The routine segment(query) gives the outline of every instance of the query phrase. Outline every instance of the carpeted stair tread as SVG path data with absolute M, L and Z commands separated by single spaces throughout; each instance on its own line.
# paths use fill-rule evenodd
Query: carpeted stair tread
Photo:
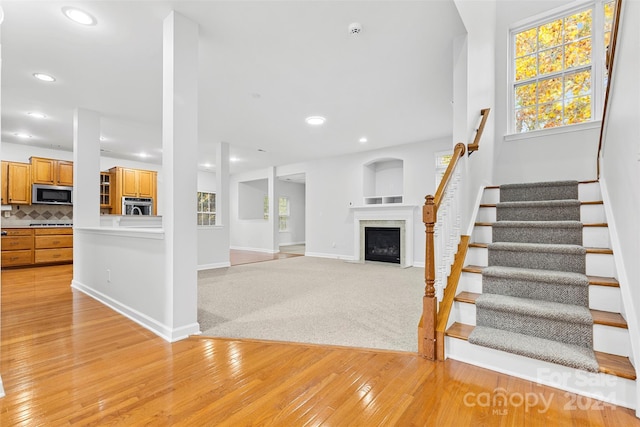
M 566 220 L 572 220 L 579 221 L 581 217 L 580 204 L 580 200 L 553 200 L 549 201 L 527 201 L 501 202 L 496 205 L 496 217 L 498 221 L 509 220 L 545 221 Z
M 553 182 L 541 182 L 500 185 L 500 202 L 515 201 L 561 200 L 572 199 L 578 199 L 578 181 L 557 181 Z
M 505 278 L 510 278 L 524 280 L 530 280 L 538 282 L 550 283 L 562 285 L 585 286 L 589 285 L 589 278 L 585 274 L 562 271 L 541 270 L 533 269 L 510 267 L 494 266 L 486 267 L 482 270 L 483 276 Z
M 468 339 L 470 343 L 508 352 L 524 356 L 591 372 L 599 372 L 599 366 L 592 349 L 522 334 L 477 325 L 469 335 Z
M 488 309 L 496 311 L 508 312 L 516 314 L 525 314 L 532 317 L 551 319 L 580 324 L 593 325 L 593 319 L 589 310 L 587 307 L 523 298 L 483 293 L 475 301 L 477 307 L 481 309 Z
M 488 265 L 551 270 L 558 271 L 567 271 L 579 273 L 585 273 L 586 269 L 586 250 L 581 246 L 576 245 L 506 242 L 498 242 L 488 244 Z
M 582 223 L 578 221 L 499 221 L 494 224 L 492 228 L 492 240 L 495 242 L 510 242 L 533 243 L 582 245 L 583 241 Z
M 493 266 L 483 270 L 482 285 L 483 292 L 487 293 L 555 302 L 589 307 L 589 279 L 585 274 L 561 271 L 541 270 L 512 267 Z

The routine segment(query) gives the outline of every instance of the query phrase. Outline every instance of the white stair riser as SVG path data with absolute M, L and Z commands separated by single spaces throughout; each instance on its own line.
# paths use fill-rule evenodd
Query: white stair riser
M 469 265 L 488 266 L 488 248 L 483 248 L 469 247 L 467 253 L 465 260 L 465 265 Z
M 595 248 L 610 248 L 611 246 L 608 227 L 583 227 L 583 246 Z M 471 241 L 474 243 L 492 243 L 492 227 L 490 226 L 478 225 L 474 227 Z
M 500 202 L 499 197 L 500 192 L 498 188 L 488 188 L 483 191 L 483 195 L 481 199 L 481 204 L 495 204 Z
M 478 209 L 478 213 L 476 218 L 476 222 L 490 222 L 492 223 L 497 221 L 496 207 L 481 207 Z
M 589 307 L 592 309 L 617 313 L 621 313 L 621 299 L 620 288 L 616 287 L 600 286 L 589 286 Z
M 631 353 L 630 337 L 629 334 L 628 329 L 603 325 L 594 325 L 594 350 L 607 353 L 628 357 Z
M 607 223 L 606 216 L 603 204 L 598 204 L 596 205 L 581 205 L 580 210 L 580 218 L 581 222 L 586 223 Z
M 617 277 L 615 267 L 614 258 L 612 254 L 596 254 L 586 253 L 586 274 L 589 275 L 607 277 Z
M 594 374 L 581 371 L 575 369 L 505 352 L 471 344 L 467 341 L 446 336 L 445 341 L 446 357 L 450 358 L 510 375 L 596 399 L 605 401 L 628 408 L 635 408 L 637 391 L 635 381 L 602 373 Z M 594 408 L 603 406 L 597 402 L 591 402 Z
M 596 248 L 611 248 L 610 236 L 608 227 L 583 227 L 583 246 L 587 247 Z
M 594 183 L 580 184 L 578 185 L 579 200 L 583 202 L 590 201 L 601 201 L 602 197 L 600 189 L 600 186 L 598 182 L 592 182 Z
M 630 354 L 630 344 L 628 330 L 624 328 L 603 325 L 597 324 L 593 324 L 593 331 L 594 350 L 628 357 Z M 468 303 L 455 301 L 454 304 L 455 322 L 476 326 L 476 305 L 472 303 Z
M 466 303 L 457 301 L 454 301 L 454 308 L 453 308 L 455 315 L 455 321 L 461 323 L 469 325 L 476 325 L 476 308 L 475 304 Z
M 462 272 L 458 285 L 457 290 L 459 292 L 464 292 L 464 291 L 476 293 L 482 293 L 482 275 L 479 273 Z

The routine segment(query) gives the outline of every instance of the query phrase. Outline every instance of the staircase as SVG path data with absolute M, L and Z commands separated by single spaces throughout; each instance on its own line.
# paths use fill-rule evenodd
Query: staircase
M 446 333 L 445 346 L 448 357 L 627 407 L 636 407 L 635 370 L 629 360 L 631 350 L 626 321 L 622 315 L 620 291 L 598 182 L 568 182 L 519 184 L 485 188 Z

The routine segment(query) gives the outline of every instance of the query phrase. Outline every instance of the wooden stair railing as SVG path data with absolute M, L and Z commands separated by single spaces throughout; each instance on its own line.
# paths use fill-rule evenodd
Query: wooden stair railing
M 622 0 L 617 0 L 615 4 L 610 38 L 610 42 L 606 52 L 606 66 L 608 74 L 607 84 L 606 88 L 600 132 L 598 149 L 596 161 L 597 165 L 597 178 L 600 179 L 600 158 L 604 141 L 604 132 L 608 109 L 609 96 L 613 73 L 613 69 L 619 28 L 621 9 Z
M 488 118 L 490 112 L 490 108 L 485 108 L 480 111 L 481 119 L 479 125 L 476 131 L 476 135 L 472 143 L 468 144 L 467 149 L 469 155 L 475 151 L 479 150 L 479 143 L 483 133 L 486 122 Z
M 455 146 L 452 158 L 440 183 L 435 195 L 427 195 L 423 211 L 423 220 L 426 230 L 425 267 L 425 294 L 423 298 L 423 313 L 418 327 L 419 353 L 424 357 L 431 360 L 435 360 L 437 356 L 436 349 L 436 336 L 437 314 L 438 310 L 435 283 L 436 279 L 434 231 L 437 219 L 437 212 L 442 202 L 460 159 L 465 153 L 465 144 L 459 143 Z

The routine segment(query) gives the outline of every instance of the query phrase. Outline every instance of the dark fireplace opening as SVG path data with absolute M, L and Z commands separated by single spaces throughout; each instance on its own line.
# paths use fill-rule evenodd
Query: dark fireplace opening
M 400 228 L 384 227 L 365 227 L 365 260 L 395 263 L 400 264 L 401 251 L 400 248 Z

